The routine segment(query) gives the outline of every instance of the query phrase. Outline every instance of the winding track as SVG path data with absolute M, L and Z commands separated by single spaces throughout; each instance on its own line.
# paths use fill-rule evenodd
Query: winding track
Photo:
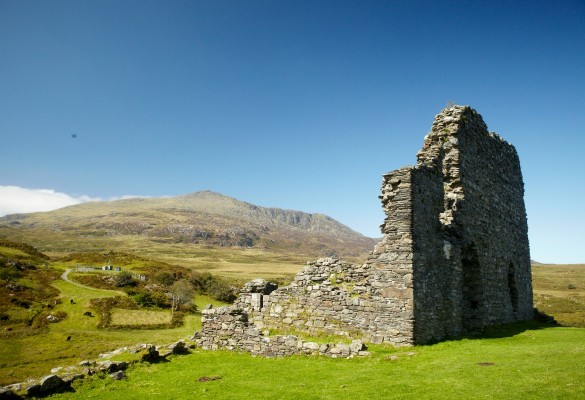
M 72 269 L 68 269 L 61 275 L 61 279 L 72 284 L 80 287 L 85 289 L 94 290 L 104 291 L 105 290 L 113 292 L 122 293 L 120 294 L 127 295 L 124 293 L 119 291 L 106 289 L 102 289 L 89 286 L 81 284 L 72 280 L 68 278 L 68 274 L 72 271 Z

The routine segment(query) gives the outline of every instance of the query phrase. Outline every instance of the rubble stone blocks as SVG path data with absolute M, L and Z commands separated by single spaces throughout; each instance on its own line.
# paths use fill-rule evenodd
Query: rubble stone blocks
M 533 318 L 531 273 L 523 183 L 518 157 L 515 148 L 495 133 L 489 132 L 481 116 L 468 106 L 449 106 L 437 115 L 418 155 L 417 165 L 401 168 L 384 175 L 380 197 L 386 217 L 381 227 L 383 237 L 363 265 L 349 264 L 335 258 L 324 258 L 308 263 L 287 287 L 277 288 L 275 284 L 259 279 L 247 283 L 233 306 L 203 311 L 202 328 L 194 337 L 200 347 L 207 349 L 230 349 L 271 356 L 298 354 L 320 354 L 333 357 L 346 357 L 366 354 L 364 343 L 390 343 L 398 346 L 428 343 L 482 330 L 488 326 Z M 303 341 L 302 337 L 339 338 L 339 344 Z

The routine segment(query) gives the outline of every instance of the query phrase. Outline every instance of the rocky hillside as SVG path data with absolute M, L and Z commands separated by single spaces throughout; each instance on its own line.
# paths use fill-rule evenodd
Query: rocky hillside
M 99 247 L 99 241 L 130 241 L 137 237 L 160 244 L 184 243 L 201 245 L 250 247 L 275 251 L 294 251 L 304 254 L 330 256 L 358 256 L 374 248 L 375 240 L 364 236 L 325 215 L 261 207 L 213 192 L 204 191 L 175 197 L 163 198 L 139 198 L 105 202 L 94 202 L 67 207 L 50 212 L 10 215 L 0 218 L 0 236 L 34 244 L 44 250 L 81 250 Z M 71 244 L 73 240 L 80 248 L 58 248 L 57 242 Z M 52 236 L 56 239 L 51 246 L 42 238 L 43 234 Z

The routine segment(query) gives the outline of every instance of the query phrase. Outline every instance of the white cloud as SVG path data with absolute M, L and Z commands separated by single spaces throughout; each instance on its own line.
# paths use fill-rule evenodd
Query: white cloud
M 93 198 L 84 195 L 76 197 L 49 189 L 31 189 L 14 186 L 0 186 L 0 216 L 17 213 L 26 213 L 44 211 L 49 211 L 68 206 L 93 201 L 100 201 L 100 198 Z

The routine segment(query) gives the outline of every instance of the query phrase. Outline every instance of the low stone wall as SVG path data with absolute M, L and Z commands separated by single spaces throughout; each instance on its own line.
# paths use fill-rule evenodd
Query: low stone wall
M 199 347 L 208 350 L 214 350 L 221 349 L 246 351 L 250 353 L 269 357 L 288 356 L 295 354 L 303 354 L 308 355 L 319 354 L 331 357 L 339 357 L 364 356 L 369 354 L 361 340 L 352 340 L 350 344 L 344 343 L 321 343 L 301 339 L 294 335 L 282 335 L 266 336 L 252 323 L 248 319 L 247 313 L 240 309 L 228 307 L 204 310 L 202 320 L 203 329 L 193 337 Z
M 201 348 L 212 350 L 218 349 L 243 350 L 255 354 L 270 356 L 282 356 L 294 354 L 320 354 L 333 357 L 346 357 L 356 355 L 367 355 L 363 342 L 380 343 L 391 343 L 398 346 L 412 344 L 412 325 L 411 278 L 408 273 L 392 272 L 378 268 L 374 264 L 354 265 L 332 258 L 324 258 L 307 264 L 290 285 L 277 289 L 275 284 L 259 279 L 247 283 L 233 306 L 203 311 L 202 328 L 193 338 Z

